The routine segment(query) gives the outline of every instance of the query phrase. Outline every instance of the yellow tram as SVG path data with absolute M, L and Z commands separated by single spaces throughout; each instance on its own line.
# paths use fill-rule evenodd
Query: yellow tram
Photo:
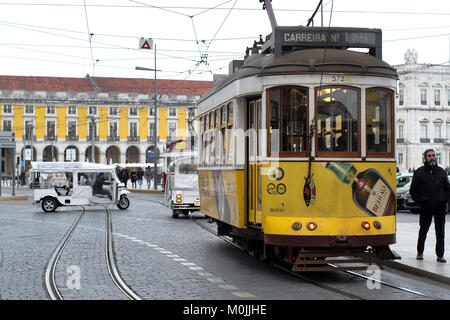
M 228 235 L 246 244 L 249 250 L 258 252 L 265 258 L 277 258 L 292 264 L 299 271 L 309 263 L 329 257 L 345 255 L 377 256 L 384 259 L 394 258 L 388 246 L 396 241 L 396 202 L 395 198 L 396 172 L 394 129 L 394 111 L 397 71 L 381 59 L 381 30 L 356 28 L 276 27 L 264 42 L 255 43 L 253 48 L 248 49 L 244 61 L 231 61 L 228 76 L 218 77 L 213 89 L 202 97 L 198 103 L 200 124 L 200 165 L 198 169 L 201 212 L 217 221 L 219 234 Z M 364 48 L 359 51 L 347 50 L 350 48 Z

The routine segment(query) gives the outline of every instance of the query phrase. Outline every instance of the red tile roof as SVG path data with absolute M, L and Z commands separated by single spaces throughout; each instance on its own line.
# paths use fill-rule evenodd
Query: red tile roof
M 154 79 L 121 78 L 97 77 L 90 77 L 98 88 L 93 88 L 88 77 L 82 78 L 50 77 L 20 76 L 0 76 L 0 89 L 47 91 L 64 91 L 87 92 L 96 91 L 97 89 L 101 92 L 143 93 L 153 93 L 154 87 Z M 158 93 L 187 95 L 202 95 L 212 88 L 213 82 L 209 81 L 179 80 L 173 80 L 157 79 L 157 89 Z

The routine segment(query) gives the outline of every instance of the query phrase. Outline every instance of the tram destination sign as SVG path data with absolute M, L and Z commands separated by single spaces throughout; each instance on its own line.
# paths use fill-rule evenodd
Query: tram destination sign
M 321 48 L 337 48 L 341 49 L 354 48 L 369 48 L 369 53 L 381 59 L 382 34 L 380 29 L 354 28 L 344 28 L 336 27 L 332 28 L 312 27 L 275 27 L 268 42 L 263 46 L 263 52 L 268 53 L 269 49 L 277 56 L 294 49 Z

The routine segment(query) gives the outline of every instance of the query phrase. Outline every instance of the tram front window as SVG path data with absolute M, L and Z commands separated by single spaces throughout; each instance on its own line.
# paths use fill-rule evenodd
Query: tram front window
M 307 113 L 307 101 L 308 89 L 297 87 L 283 87 L 269 90 L 270 111 L 269 136 L 271 154 L 280 152 L 282 156 L 284 152 L 289 152 L 290 155 L 306 151 L 307 137 L 306 139 Z
M 358 152 L 358 111 L 359 91 L 346 87 L 327 87 L 318 91 L 317 104 L 317 144 L 318 152 L 339 152 L 354 153 Z
M 393 131 L 392 125 L 393 111 L 393 92 L 385 89 L 372 88 L 374 89 L 366 89 L 366 123 L 367 145 L 367 153 L 393 153 L 393 139 L 392 135 Z

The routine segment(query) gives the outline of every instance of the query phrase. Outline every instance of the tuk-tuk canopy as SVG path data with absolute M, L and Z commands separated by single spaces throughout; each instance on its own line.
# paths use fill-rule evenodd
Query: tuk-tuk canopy
M 31 171 L 54 172 L 66 172 L 83 171 L 104 172 L 108 172 L 115 171 L 116 166 L 112 165 L 101 164 L 88 162 L 31 162 Z

